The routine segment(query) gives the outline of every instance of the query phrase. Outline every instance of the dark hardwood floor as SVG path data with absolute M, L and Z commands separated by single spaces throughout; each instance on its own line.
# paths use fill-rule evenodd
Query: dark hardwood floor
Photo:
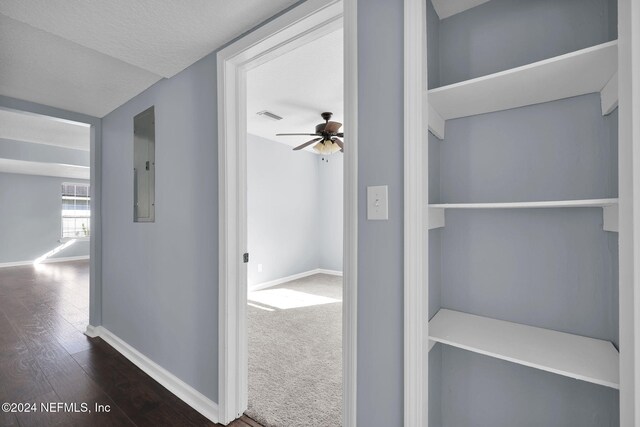
M 164 388 L 99 338 L 89 339 L 82 333 L 88 322 L 89 289 L 89 272 L 88 261 L 47 264 L 39 266 L 0 268 L 0 403 L 36 404 L 37 411 L 16 413 L 0 411 L 0 426 L 216 426 Z M 42 412 L 40 404 L 58 403 L 77 404 L 77 411 Z M 230 425 L 234 427 L 262 427 L 253 420 L 243 417 Z M 109 406 L 110 411 L 97 413 L 95 404 Z M 82 402 L 93 412 L 82 412 Z

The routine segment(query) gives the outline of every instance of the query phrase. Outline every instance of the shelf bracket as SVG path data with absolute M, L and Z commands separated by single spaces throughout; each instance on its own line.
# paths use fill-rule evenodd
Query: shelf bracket
M 434 208 L 426 207 L 425 214 L 426 212 L 427 220 L 424 222 L 428 224 L 428 230 L 444 227 L 445 225 L 445 209 L 441 208 Z
M 618 104 L 618 73 L 616 72 L 609 81 L 600 92 L 601 99 L 601 103 L 602 115 L 607 115 L 617 108 Z
M 428 345 L 428 352 L 430 352 L 437 343 L 437 341 L 431 340 L 429 340 Z
M 428 127 L 430 132 L 439 139 L 444 141 L 445 133 L 445 121 L 435 109 L 428 103 Z
M 605 206 L 603 208 L 603 229 L 606 231 L 615 232 L 619 232 L 619 213 L 618 204 L 613 205 Z

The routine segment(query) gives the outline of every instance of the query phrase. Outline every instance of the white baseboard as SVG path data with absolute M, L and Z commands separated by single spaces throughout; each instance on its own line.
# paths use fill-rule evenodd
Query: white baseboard
M 342 277 L 343 276 L 343 272 L 342 271 L 323 269 L 318 269 L 315 271 L 320 274 L 324 274 L 338 276 Z
M 219 419 L 218 410 L 218 404 L 214 402 L 192 387 L 147 357 L 105 328 L 101 326 L 96 326 L 88 325 L 85 334 L 91 338 L 100 337 L 121 354 L 150 376 L 156 381 L 187 404 L 211 421 L 217 424 Z
M 42 263 L 50 263 L 65 262 L 72 261 L 85 260 L 89 260 L 91 256 L 87 255 L 82 255 L 84 256 L 63 257 L 55 258 L 48 258 L 42 261 Z
M 48 258 L 40 263 L 52 263 L 73 261 L 82 260 L 87 260 L 90 258 L 88 254 L 83 256 L 64 257 L 52 258 Z M 33 265 L 33 259 L 28 261 L 18 261 L 14 262 L 0 263 L 0 268 L 13 267 L 31 265 Z
M 320 269 L 318 268 L 289 276 L 250 286 L 249 285 L 248 292 L 256 291 L 268 288 L 282 284 L 291 281 L 299 279 L 317 274 L 325 274 L 338 276 L 342 276 L 342 272 L 334 270 Z

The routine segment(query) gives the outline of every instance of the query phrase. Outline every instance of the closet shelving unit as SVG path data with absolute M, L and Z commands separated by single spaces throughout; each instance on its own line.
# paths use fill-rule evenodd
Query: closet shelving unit
M 598 207 L 603 209 L 603 230 L 618 232 L 618 198 L 608 198 L 606 199 L 568 200 L 548 201 L 512 202 L 476 203 L 457 203 L 431 204 L 427 205 L 429 222 L 428 229 L 440 228 L 445 226 L 445 211 L 448 209 L 531 209 L 554 208 L 579 208 Z
M 569 377 L 613 388 L 619 388 L 618 369 L 618 353 L 611 342 L 493 319 L 445 309 L 441 309 L 430 321 L 430 336 L 433 343 L 438 342 L 482 354 Z
M 550 102 L 595 93 L 600 93 L 601 115 L 609 115 L 618 105 L 618 41 L 614 40 L 510 69 L 428 90 L 425 95 L 429 131 L 446 145 L 446 121 Z M 619 389 L 619 352 L 611 341 L 527 325 L 515 322 L 441 308 L 429 319 L 428 332 L 430 353 L 438 343 L 597 385 L 615 389 Z M 566 209 L 602 208 L 603 214 L 602 225 L 605 232 L 618 232 L 618 198 L 599 198 L 595 199 L 464 203 L 431 203 L 424 206 L 427 230 L 435 230 L 446 226 L 446 212 L 455 210 Z
M 617 40 L 595 46 L 508 70 L 437 88 L 428 91 L 429 116 L 429 130 L 440 139 L 445 138 L 445 124 L 447 120 L 510 109 L 568 98 L 595 92 L 601 92 L 602 114 L 609 114 L 617 105 Z

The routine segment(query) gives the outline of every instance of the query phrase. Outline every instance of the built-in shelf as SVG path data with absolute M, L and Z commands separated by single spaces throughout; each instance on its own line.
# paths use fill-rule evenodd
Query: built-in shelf
M 617 41 L 609 42 L 545 60 L 489 75 L 437 88 L 428 91 L 429 115 L 429 128 L 438 138 L 443 139 L 446 120 L 504 110 L 567 98 L 601 91 L 602 110 L 604 115 L 610 113 L 617 104 Z
M 445 226 L 445 210 L 450 209 L 531 209 L 554 208 L 592 208 L 594 207 L 603 209 L 603 229 L 606 231 L 618 231 L 618 198 L 608 198 L 606 199 L 566 200 L 552 201 L 514 202 L 480 203 L 460 203 L 430 204 L 427 206 L 428 212 L 427 219 L 428 229 L 440 228 Z
M 613 388 L 619 389 L 619 353 L 611 342 L 505 321 L 445 309 L 441 309 L 429 322 L 429 339 L 433 341 L 519 364 L 569 377 Z

